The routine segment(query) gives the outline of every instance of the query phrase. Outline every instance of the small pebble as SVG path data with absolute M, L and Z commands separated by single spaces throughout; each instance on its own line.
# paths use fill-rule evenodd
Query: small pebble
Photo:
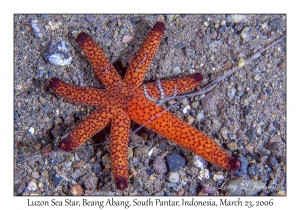
M 200 121 L 204 119 L 205 115 L 204 116 L 204 111 L 202 110 L 199 112 L 198 113 L 196 117 L 198 121 Z
M 142 143 L 144 139 L 140 136 L 134 133 L 133 132 L 130 136 L 130 140 L 136 143 Z
M 251 178 L 257 175 L 258 173 L 258 169 L 257 164 L 251 164 L 248 168 L 248 173 Z
M 286 196 L 286 191 L 282 190 L 279 190 L 277 193 L 278 196 Z
M 245 61 L 244 58 L 240 58 L 238 62 L 238 66 L 241 67 L 243 67 L 245 65 Z
M 207 165 L 207 161 L 204 159 L 197 155 L 195 155 L 193 159 L 193 165 L 200 169 L 204 169 Z
M 99 173 L 102 169 L 101 165 L 99 161 L 96 161 L 93 166 L 93 170 L 95 173 Z
M 49 21 L 48 24 L 51 28 L 53 30 L 57 29 L 62 26 L 62 23 L 59 21 L 55 22 Z
M 198 106 L 199 106 L 199 102 L 197 100 L 195 103 L 194 101 L 191 105 L 192 108 L 196 110 L 197 110 Z
M 79 168 L 75 169 L 74 173 L 71 175 L 72 179 L 76 180 L 78 178 L 83 175 L 83 171 Z
M 201 181 L 207 179 L 211 178 L 210 177 L 209 170 L 207 169 L 203 169 L 201 170 L 200 171 L 198 177 Z
M 135 189 L 142 188 L 143 188 L 143 183 L 140 179 L 136 178 L 134 178 L 133 185 L 133 186 Z
M 185 191 L 184 191 L 183 187 L 177 194 L 179 196 L 183 196 Z
M 56 174 L 53 179 L 53 183 L 57 186 L 59 186 L 63 180 L 62 176 L 61 178 L 58 174 Z
M 33 180 L 29 182 L 27 186 L 28 191 L 34 191 L 38 188 L 37 184 L 35 180 Z
M 33 171 L 31 175 L 33 177 L 31 178 L 37 179 L 41 176 L 40 175 L 38 171 Z
M 261 75 L 257 74 L 252 78 L 256 81 L 259 81 L 260 80 L 260 76 Z
M 20 183 L 15 185 L 15 191 L 17 195 L 21 195 L 24 191 L 26 187 L 26 186 L 25 182 L 20 182 Z
M 155 173 L 154 172 L 154 171 L 148 168 L 145 170 L 149 177 L 150 176 Z
M 133 156 L 133 149 L 130 147 L 128 147 L 128 159 L 132 158 Z
M 238 146 L 237 147 L 237 142 L 234 141 L 232 142 L 227 143 L 227 148 L 230 150 L 237 150 Z
M 172 22 L 176 17 L 177 16 L 173 14 L 169 14 L 168 16 L 167 14 L 167 21 L 166 19 L 167 23 L 168 23 Z
M 167 156 L 167 162 L 170 169 L 170 170 L 175 172 L 179 170 L 180 169 L 185 166 L 186 162 L 186 159 L 182 157 L 182 156 L 175 152 L 176 153 L 170 154 L 172 155 Z
M 149 135 L 147 134 L 149 133 L 143 132 L 139 134 L 141 135 L 140 136 L 145 140 L 147 140 Z
M 154 160 L 153 164 L 153 168 L 157 174 L 163 174 L 167 172 L 167 166 L 165 162 L 165 161 L 162 156 L 157 156 Z
M 146 147 L 135 147 L 133 150 L 133 155 L 136 157 L 144 157 L 148 155 L 149 151 L 150 150 Z
M 190 115 L 188 115 L 185 120 L 187 123 L 187 124 L 192 125 L 193 121 L 194 123 L 195 118 L 194 118 Z
M 190 57 L 193 53 L 194 55 L 194 51 L 190 50 L 192 49 L 187 47 L 185 48 L 184 49 L 184 54 L 186 57 Z
M 130 42 L 133 38 L 133 37 L 128 35 L 124 35 L 123 40 L 122 38 L 122 43 L 126 43 Z
M 224 25 L 220 27 L 220 31 L 221 33 L 225 32 L 227 27 Z
M 222 181 L 225 179 L 223 174 L 220 174 L 218 173 L 213 176 L 213 180 L 217 182 Z
M 176 172 L 170 172 L 168 176 L 168 180 L 172 183 L 178 183 L 179 181 L 179 174 Z
M 242 21 L 247 19 L 245 15 L 232 15 L 232 18 L 233 22 L 237 24 L 238 23 Z
M 82 168 L 84 166 L 85 162 L 86 161 L 81 160 L 79 161 L 74 163 L 73 166 L 75 168 Z
M 96 188 L 98 183 L 98 177 L 93 173 L 89 175 L 84 181 L 84 185 L 87 190 L 92 190 Z
M 256 130 L 254 129 L 249 129 L 246 133 L 247 137 L 251 140 L 255 140 L 256 138 Z
M 180 67 L 175 67 L 173 68 L 173 72 L 176 76 L 177 75 L 181 73 Z
M 44 148 L 43 146 L 42 153 L 43 154 L 45 154 L 43 155 L 50 153 L 52 150 L 52 144 L 51 143 L 47 144 Z
M 32 127 L 31 126 L 28 130 L 29 133 L 33 135 L 34 133 L 34 128 Z
M 209 48 L 212 52 L 216 52 L 219 51 L 223 44 L 223 42 L 221 41 L 215 41 L 209 44 Z
M 208 27 L 209 25 L 210 24 L 206 21 L 204 21 L 204 26 Z
M 101 160 L 102 158 L 102 163 L 103 165 L 110 164 L 111 164 L 111 159 L 109 154 L 108 153 L 106 154 L 103 156 L 102 156 Z
M 281 31 L 282 29 L 282 22 L 281 18 L 277 18 L 273 19 L 270 23 L 270 24 L 273 30 L 276 30 Z
M 286 149 L 285 144 L 282 142 L 273 142 L 269 144 L 268 148 L 271 152 L 273 156 L 278 157 L 278 158 L 282 156 L 285 156 L 286 151 L 285 151 Z
M 83 194 L 83 190 L 81 186 L 79 185 L 76 185 L 72 186 L 71 190 L 71 194 L 75 196 L 78 196 Z
M 228 139 L 228 135 L 227 137 L 228 131 L 226 127 L 223 127 L 220 131 L 221 134 L 223 139 L 226 140 Z
M 244 42 L 247 41 L 248 41 L 249 37 L 249 34 L 248 33 L 250 29 L 251 28 L 247 27 L 243 29 L 240 35 Z
M 214 91 L 212 91 L 207 94 L 206 95 L 202 100 L 203 111 L 206 113 L 209 113 L 210 112 L 216 107 L 217 95 Z
M 278 66 L 282 72 L 286 72 L 286 63 L 284 62 L 280 63 L 279 62 Z
M 205 35 L 203 38 L 203 41 L 204 45 L 209 45 L 210 43 L 210 36 L 209 35 Z
M 231 89 L 230 87 L 227 91 L 227 95 L 229 98 L 229 99 L 233 100 L 236 94 L 236 90 L 233 86 Z
M 51 42 L 48 46 L 45 51 L 45 55 L 51 64 L 59 66 L 63 66 L 68 65 L 71 63 L 72 59 L 71 54 L 70 54 L 72 49 L 71 45 L 66 41 L 65 42 L 64 40 L 57 43 Z
M 247 171 L 249 163 L 247 159 L 243 156 L 242 156 L 237 159 L 239 159 L 241 163 L 241 167 L 237 170 L 236 169 L 235 174 L 239 176 L 243 176 L 247 174 Z
M 42 32 L 40 28 L 40 26 L 37 20 L 32 20 L 31 23 L 32 28 L 35 35 L 36 36 L 40 38 L 43 36 Z
M 183 108 L 182 112 L 185 114 L 187 114 L 187 113 L 190 108 L 190 107 L 191 106 L 187 105 Z

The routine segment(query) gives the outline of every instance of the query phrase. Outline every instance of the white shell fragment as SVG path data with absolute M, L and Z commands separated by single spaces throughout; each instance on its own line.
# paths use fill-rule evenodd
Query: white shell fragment
M 64 40 L 57 43 L 51 42 L 49 45 L 49 46 L 45 52 L 45 55 L 52 65 L 63 66 L 68 65 L 71 63 L 72 59 L 70 52 L 72 48 L 70 44 L 66 41 L 65 42 Z

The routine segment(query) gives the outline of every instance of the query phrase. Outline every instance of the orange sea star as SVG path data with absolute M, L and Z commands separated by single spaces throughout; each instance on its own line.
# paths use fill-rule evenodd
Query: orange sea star
M 114 181 L 118 189 L 122 190 L 127 187 L 128 173 L 128 158 L 127 154 L 130 123 L 130 119 L 146 127 L 188 149 L 212 163 L 228 170 L 235 170 L 239 168 L 241 164 L 239 160 L 236 159 L 227 153 L 216 143 L 212 139 L 193 127 L 189 125 L 161 107 L 156 105 L 154 101 L 166 97 L 186 92 L 191 90 L 200 84 L 202 80 L 201 74 L 195 74 L 180 78 L 161 81 L 142 85 L 146 72 L 163 36 L 165 27 L 163 22 L 157 22 L 152 29 L 128 69 L 124 78 L 121 77 L 100 48 L 87 33 L 81 32 L 78 36 L 76 40 L 87 56 L 91 63 L 94 71 L 95 77 L 105 85 L 106 90 L 86 87 L 79 87 L 67 84 L 56 78 L 50 78 L 49 87 L 57 94 L 72 101 L 87 105 L 100 107 L 74 128 L 72 132 L 60 142 L 60 148 L 65 151 L 70 151 L 75 149 L 82 144 L 88 139 L 105 127 L 109 123 L 111 123 L 110 146 Z

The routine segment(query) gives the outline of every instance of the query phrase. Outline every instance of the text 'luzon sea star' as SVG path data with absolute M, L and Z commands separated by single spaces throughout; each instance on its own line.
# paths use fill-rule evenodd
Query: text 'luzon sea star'
M 226 152 L 208 136 L 176 117 L 172 114 L 156 104 L 155 100 L 190 91 L 201 83 L 203 78 L 201 74 L 195 74 L 179 78 L 160 81 L 143 85 L 143 81 L 148 68 L 161 41 L 165 28 L 164 23 L 158 21 L 152 29 L 130 65 L 123 80 L 100 48 L 87 33 L 81 32 L 78 36 L 76 40 L 88 58 L 94 70 L 95 77 L 105 85 L 106 90 L 87 87 L 79 87 L 65 83 L 57 78 L 51 78 L 49 86 L 55 93 L 74 102 L 90 106 L 100 107 L 85 119 L 85 120 L 78 124 L 70 134 L 60 142 L 60 148 L 65 151 L 70 151 L 75 149 L 81 145 L 88 139 L 105 127 L 109 123 L 111 123 L 110 142 L 110 148 L 112 164 L 112 171 L 116 187 L 121 190 L 127 189 L 128 171 L 128 144 L 130 124 L 130 119 L 154 131 L 160 135 L 188 149 L 212 163 L 228 170 L 237 170 L 241 165 L 240 161 L 230 155 Z

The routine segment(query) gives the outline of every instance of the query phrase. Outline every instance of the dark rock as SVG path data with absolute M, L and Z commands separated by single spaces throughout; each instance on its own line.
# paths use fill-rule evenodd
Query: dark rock
M 154 171 L 148 168 L 145 170 L 150 177 L 154 172 Z
M 57 186 L 59 186 L 63 180 L 63 178 L 56 174 L 53 179 L 53 183 Z
M 222 26 L 221 25 L 220 32 L 222 32 L 222 33 L 226 31 L 226 26 L 224 26 L 226 25 Z
M 175 152 L 176 153 L 170 154 L 172 155 L 167 156 L 167 162 L 169 167 L 171 171 L 177 171 L 183 167 L 184 167 L 186 163 L 186 159 L 182 157 L 182 156 Z
M 165 150 L 167 146 L 167 144 L 163 142 L 159 144 L 159 146 L 161 150 Z
M 99 173 L 102 169 L 101 165 L 99 161 L 98 161 L 96 162 L 95 162 L 93 166 L 93 170 L 95 173 Z

